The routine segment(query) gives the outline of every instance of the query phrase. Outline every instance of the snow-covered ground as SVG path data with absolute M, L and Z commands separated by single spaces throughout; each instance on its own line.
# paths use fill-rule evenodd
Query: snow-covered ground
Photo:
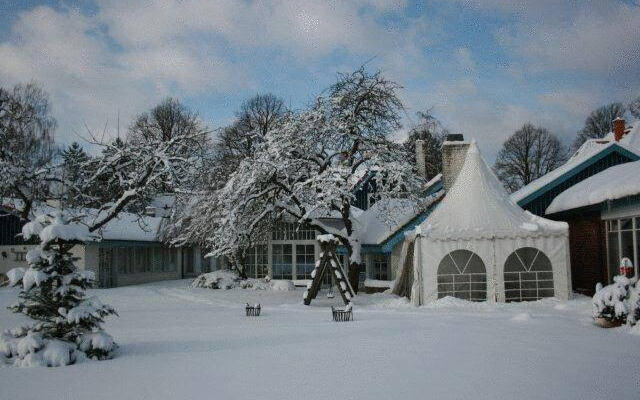
M 533 303 L 491 305 L 446 300 L 417 309 L 401 299 L 385 294 L 357 296 L 354 308 L 355 322 L 332 323 L 329 305 L 339 303 L 339 296 L 331 300 L 322 295 L 308 307 L 302 305 L 302 291 L 214 290 L 188 287 L 187 280 L 111 289 L 89 291 L 117 309 L 121 317 L 110 320 L 105 327 L 121 346 L 115 359 L 106 361 L 87 361 L 65 368 L 28 368 L 0 367 L 0 398 L 5 399 L 317 399 L 551 399 L 639 398 L 640 336 L 629 334 L 627 327 L 605 330 L 592 325 L 590 299 L 583 298 L 566 302 L 549 300 Z M 0 328 L 19 326 L 21 318 L 5 309 L 15 299 L 16 289 L 1 288 L 0 293 Z M 244 303 L 263 303 L 262 317 L 245 318 Z

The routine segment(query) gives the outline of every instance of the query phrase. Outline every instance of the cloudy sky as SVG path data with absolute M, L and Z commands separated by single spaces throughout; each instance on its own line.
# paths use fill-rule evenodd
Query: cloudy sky
M 148 109 L 166 96 L 176 96 L 198 112 L 213 129 L 230 122 L 241 101 L 257 93 L 274 92 L 294 108 L 302 107 L 336 79 L 336 72 L 349 72 L 364 64 L 372 71 L 379 69 L 403 86 L 402 97 L 406 105 L 405 130 L 396 134 L 400 138 L 415 121 L 415 112 L 429 107 L 452 130 L 477 139 L 487 158 L 492 159 L 503 140 L 526 121 L 544 125 L 569 142 L 592 108 L 611 101 L 627 101 L 640 94 L 640 6 L 634 0 L 582 1 L 534 0 L 515 5 L 511 0 L 438 0 L 419 2 L 374 0 L 340 1 L 244 1 L 240 0 L 120 1 L 58 1 L 2 0 L 0 10 L 0 86 L 33 80 L 40 82 L 50 94 L 58 124 L 57 141 L 68 144 L 82 135 L 85 126 L 115 134 L 118 113 L 123 130 L 135 114 Z

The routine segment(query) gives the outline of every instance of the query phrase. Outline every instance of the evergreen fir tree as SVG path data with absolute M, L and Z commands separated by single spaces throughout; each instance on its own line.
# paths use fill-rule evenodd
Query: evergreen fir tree
M 69 252 L 75 244 L 87 241 L 93 238 L 86 226 L 77 222 L 63 211 L 57 211 L 52 215 L 42 215 L 23 227 L 23 237 L 39 236 L 41 244 L 27 254 L 28 267 L 21 276 L 12 275 L 12 284 L 22 284 L 22 290 L 19 295 L 20 300 L 9 308 L 13 311 L 25 315 L 36 321 L 32 325 L 4 333 L 0 339 L 0 353 L 18 365 L 43 365 L 52 366 L 72 364 L 82 352 L 90 358 L 102 359 L 109 358 L 116 346 L 111 337 L 103 331 L 101 325 L 108 315 L 117 315 L 114 309 L 101 303 L 96 298 L 86 298 L 85 290 L 93 284 L 93 278 L 90 272 L 78 270 L 74 264 L 77 259 Z
M 88 162 L 90 158 L 83 148 L 76 142 L 74 142 L 60 153 L 63 160 L 63 176 L 67 190 L 65 190 L 65 205 L 70 206 L 75 206 L 83 203 L 78 197 L 87 195 L 87 193 L 77 193 L 73 190 L 74 184 L 83 180 L 86 174 L 90 173 L 87 168 Z

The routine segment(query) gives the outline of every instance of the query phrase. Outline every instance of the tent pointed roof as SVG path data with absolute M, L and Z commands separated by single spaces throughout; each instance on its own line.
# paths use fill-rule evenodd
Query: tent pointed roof
M 455 182 L 442 201 L 428 218 L 419 227 L 424 236 L 437 240 L 483 238 L 522 237 L 540 236 L 547 234 L 566 232 L 568 228 L 565 223 L 552 221 L 535 216 L 519 207 L 511 198 L 493 172 L 488 166 L 482 157 L 476 144 L 472 142 L 468 150 L 464 164 Z

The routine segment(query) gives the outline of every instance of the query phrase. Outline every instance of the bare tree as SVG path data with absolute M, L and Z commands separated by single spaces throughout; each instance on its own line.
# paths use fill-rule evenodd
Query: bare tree
M 27 218 L 34 204 L 47 198 L 51 187 L 51 183 L 56 180 L 51 164 L 56 151 L 54 143 L 54 133 L 57 123 L 50 113 L 50 105 L 47 93 L 35 83 L 29 83 L 25 85 L 20 84 L 15 86 L 10 90 L 0 87 L 0 175 L 2 179 L 0 183 L 0 201 L 19 199 L 22 203 L 18 206 L 17 213 L 21 218 Z
M 167 98 L 148 112 L 139 114 L 128 130 L 127 137 L 129 141 L 147 140 L 145 141 L 156 140 L 168 141 L 177 135 L 196 134 L 207 130 L 197 114 L 190 110 L 178 100 L 173 98 Z M 205 138 L 206 134 L 201 136 Z
M 167 98 L 150 110 L 137 116 L 127 133 L 127 144 L 138 145 L 142 143 L 167 142 L 178 136 L 194 138 L 198 140 L 192 148 L 181 148 L 184 159 L 196 156 L 203 160 L 210 151 L 209 144 L 209 131 L 197 113 L 189 109 L 178 100 L 173 98 Z M 171 188 L 165 182 L 156 182 L 158 192 L 170 192 Z M 193 174 L 193 177 L 199 179 L 200 174 Z
M 267 94 L 259 94 L 242 103 L 240 109 L 236 114 L 236 120 L 230 125 L 221 129 L 214 147 L 212 167 L 208 174 L 211 182 L 215 182 L 219 185 L 223 185 L 228 177 L 238 166 L 242 160 L 253 155 L 257 148 L 269 131 L 273 129 L 282 119 L 287 111 L 283 100 L 268 92 Z
M 621 103 L 612 103 L 600 107 L 592 112 L 585 121 L 585 126 L 578 133 L 573 145 L 574 149 L 579 148 L 586 140 L 596 138 L 601 138 L 613 130 L 612 121 L 619 117 L 623 117 L 626 111 L 626 107 Z
M 513 192 L 535 180 L 563 164 L 567 158 L 567 152 L 565 147 L 556 136 L 550 133 L 547 129 L 527 123 L 506 140 L 498 154 L 494 167 L 495 172 L 508 190 Z
M 433 177 L 441 171 L 442 165 L 442 154 L 441 147 L 444 140 L 449 131 L 443 127 L 440 121 L 431 114 L 431 109 L 418 112 L 417 115 L 420 120 L 416 126 L 412 128 L 407 139 L 404 144 L 405 149 L 409 157 L 409 161 L 416 167 L 416 157 L 415 148 L 417 139 L 424 141 L 425 161 L 425 172 L 428 179 Z
M 631 115 L 635 118 L 640 119 L 640 95 L 633 100 L 629 103 L 628 108 Z

